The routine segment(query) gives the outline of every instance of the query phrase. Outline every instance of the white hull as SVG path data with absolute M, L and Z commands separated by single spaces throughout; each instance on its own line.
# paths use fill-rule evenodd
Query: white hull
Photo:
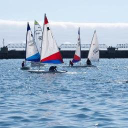
M 36 73 L 54 73 L 52 74 L 57 73 L 66 73 L 68 71 L 54 71 L 54 72 L 42 70 L 30 70 L 27 72 Z
M 30 70 L 27 72 L 36 73 L 43 73 L 45 71 L 43 70 Z
M 77 66 L 62 66 L 64 67 L 68 67 L 75 68 L 79 68 L 92 67 L 97 67 L 93 65 L 79 65 Z

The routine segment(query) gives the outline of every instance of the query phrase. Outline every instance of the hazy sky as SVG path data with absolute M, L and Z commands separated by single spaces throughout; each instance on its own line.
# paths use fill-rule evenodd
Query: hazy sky
M 26 27 L 27 21 L 32 22 L 31 26 L 33 31 L 33 23 L 32 23 L 35 19 L 40 22 L 41 26 L 43 24 L 44 14 L 45 13 L 46 13 L 51 24 L 51 25 L 53 32 L 58 44 L 60 44 L 64 42 L 67 42 L 76 43 L 77 37 L 77 29 L 80 25 L 81 29 L 81 37 L 82 43 L 90 43 L 94 31 L 96 28 L 99 41 L 99 43 L 104 43 L 110 45 L 114 45 L 118 43 L 128 43 L 128 14 L 127 16 L 128 8 L 128 0 L 1 0 L 0 15 L 0 40 L 1 42 L 3 38 L 5 38 L 6 44 L 11 43 L 18 43 L 25 42 Z
M 39 20 L 43 20 L 43 17 L 44 13 L 47 13 L 51 20 L 55 21 L 74 22 L 121 22 L 128 22 L 128 16 L 126 15 L 128 11 L 128 0 L 1 0 L 0 5 L 1 3 L 0 12 L 1 19 L 10 20 L 32 20 L 36 19 Z

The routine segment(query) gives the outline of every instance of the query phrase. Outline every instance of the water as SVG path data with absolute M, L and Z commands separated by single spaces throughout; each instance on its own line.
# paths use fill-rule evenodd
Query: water
M 26 71 L 19 70 L 22 60 L 0 60 L 0 128 L 127 128 L 128 126 L 128 59 L 101 59 L 96 68 L 70 68 L 64 67 L 64 69 L 70 71 L 64 74 L 33 74 Z M 66 64 L 68 65 L 69 60 L 65 60 Z M 58 69 L 63 69 L 60 65 Z

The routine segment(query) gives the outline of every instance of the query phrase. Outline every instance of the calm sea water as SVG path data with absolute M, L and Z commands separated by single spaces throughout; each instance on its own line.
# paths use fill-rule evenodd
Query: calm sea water
M 0 128 L 127 128 L 128 126 L 128 59 L 101 59 L 99 63 L 95 63 L 97 66 L 97 68 L 70 68 L 58 66 L 59 69 L 69 70 L 64 74 L 38 74 L 30 73 L 27 71 L 20 70 L 21 62 L 24 60 L 0 60 Z M 68 64 L 69 60 L 65 60 L 65 65 Z M 84 63 L 84 60 L 81 61 Z

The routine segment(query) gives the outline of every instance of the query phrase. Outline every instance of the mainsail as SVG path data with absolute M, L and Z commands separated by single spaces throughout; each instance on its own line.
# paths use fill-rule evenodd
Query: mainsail
M 78 30 L 78 39 L 77 46 L 74 57 L 72 61 L 74 63 L 79 62 L 81 59 L 81 46 L 80 33 L 80 27 Z
M 30 26 L 29 27 L 29 23 L 28 22 L 27 27 L 26 41 L 26 60 L 29 61 L 33 61 L 37 62 L 40 61 L 40 56 L 37 48 L 35 43 L 33 39 L 33 37 Z
M 34 25 L 34 40 L 37 46 L 39 53 L 41 52 L 42 36 L 42 29 L 38 22 L 35 20 Z
M 41 62 L 44 63 L 49 63 L 58 64 L 63 63 L 63 60 L 60 52 L 57 46 L 56 42 L 53 37 L 49 24 L 48 20 L 46 16 L 46 13 L 44 17 L 44 21 L 43 36 L 42 48 L 41 53 Z
M 88 56 L 88 59 L 91 61 L 98 61 L 99 59 L 99 46 L 96 32 L 95 30 L 94 33 L 91 44 Z

